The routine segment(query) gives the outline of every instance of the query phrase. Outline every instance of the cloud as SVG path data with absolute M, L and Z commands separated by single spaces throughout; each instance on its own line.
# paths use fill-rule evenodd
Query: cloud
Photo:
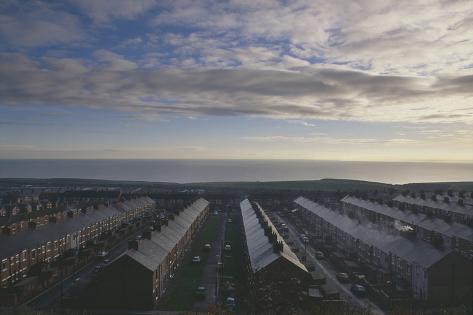
M 126 59 L 122 56 L 113 52 L 106 50 L 99 50 L 94 53 L 94 56 L 101 64 L 108 71 L 127 71 L 136 69 L 137 67 L 136 63 L 133 62 Z
M 33 47 L 69 43 L 73 43 L 84 40 L 85 36 L 81 28 L 79 20 L 76 16 L 63 11 L 51 9 L 46 5 L 40 2 L 33 2 L 23 6 L 22 9 L 16 14 L 7 15 L 7 14 L 0 15 L 0 38 L 11 46 L 22 47 Z
M 296 71 L 265 70 L 240 68 L 236 69 L 203 69 L 137 68 L 135 63 L 110 51 L 100 50 L 95 53 L 95 60 L 86 61 L 78 59 L 49 57 L 39 62 L 20 54 L 2 54 L 0 68 L 0 79 L 3 84 L 0 88 L 0 104 L 14 106 L 31 105 L 85 106 L 110 108 L 138 113 L 196 116 L 209 115 L 222 116 L 244 115 L 296 119 L 334 119 L 368 121 L 451 122 L 473 123 L 473 111 L 471 103 L 473 92 L 468 93 L 469 79 L 462 76 L 435 78 L 424 78 L 367 74 L 363 72 L 329 69 L 300 68 Z
M 131 19 L 136 17 L 151 9 L 157 4 L 157 0 L 115 0 L 111 1 L 105 0 L 70 0 L 74 5 L 78 6 L 81 10 L 95 21 L 95 22 L 102 23 L 108 22 L 114 18 Z
M 398 1 L 374 1 L 360 0 L 347 2 L 343 0 L 326 1 L 320 0 L 264 1 L 227 1 L 223 2 L 176 0 L 166 2 L 165 9 L 160 12 L 152 22 L 154 26 L 189 26 L 201 32 L 212 32 L 213 36 L 231 39 L 236 36 L 242 41 L 251 42 L 264 42 L 290 51 L 291 57 L 300 59 L 315 58 L 327 63 L 344 64 L 347 68 L 369 70 L 375 73 L 427 75 L 442 72 L 470 71 L 473 48 L 473 4 L 470 0 L 448 1 L 429 0 L 419 1 L 402 0 Z
M 280 135 L 272 136 L 251 136 L 242 138 L 243 140 L 259 142 L 281 143 L 312 144 L 339 145 L 337 144 L 350 145 L 371 145 L 375 144 L 394 145 L 400 145 L 413 144 L 417 143 L 417 140 L 405 138 L 382 139 L 370 138 L 347 138 L 335 137 L 324 134 L 314 134 L 307 136 L 284 136 Z

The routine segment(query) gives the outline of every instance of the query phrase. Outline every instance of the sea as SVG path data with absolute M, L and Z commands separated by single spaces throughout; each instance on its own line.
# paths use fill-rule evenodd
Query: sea
M 256 181 L 314 180 L 326 178 L 351 179 L 381 182 L 395 184 L 402 184 L 416 182 L 432 182 L 473 181 L 473 163 L 388 162 L 354 162 L 332 161 L 292 160 L 157 160 L 86 159 L 78 160 L 66 159 L 62 160 L 54 159 L 26 159 L 8 160 L 0 160 L 0 178 L 72 178 L 166 182 L 182 183 L 203 182 Z

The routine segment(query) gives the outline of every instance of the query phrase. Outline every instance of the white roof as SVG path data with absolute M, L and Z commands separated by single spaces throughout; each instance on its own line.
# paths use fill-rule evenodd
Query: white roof
M 435 201 L 430 198 L 423 199 L 419 197 L 413 197 L 409 195 L 406 196 L 400 195 L 392 199 L 398 202 L 421 206 L 424 207 L 428 207 L 432 208 L 465 215 L 469 216 L 473 216 L 473 206 L 466 204 L 464 206 L 460 206 L 457 202 L 453 201 L 447 203 L 442 200 Z
M 303 197 L 299 197 L 294 202 L 335 227 L 368 245 L 375 247 L 386 254 L 392 254 L 408 262 L 415 263 L 426 268 L 438 261 L 447 255 L 450 251 L 441 251 L 421 241 L 411 241 L 399 235 L 389 234 L 365 225 L 356 220 L 353 220 L 347 217 Z
M 247 245 L 251 267 L 255 273 L 282 257 L 286 259 L 307 273 L 306 267 L 300 262 L 298 258 L 287 245 L 284 240 L 279 234 L 269 218 L 261 208 L 259 205 L 257 205 L 262 211 L 263 216 L 270 225 L 276 234 L 278 241 L 282 242 L 283 246 L 283 250 L 280 252 L 275 252 L 272 244 L 267 236 L 265 236 L 264 231 L 249 200 L 245 198 L 240 204 L 245 232 Z
M 139 241 L 138 250 L 130 249 L 127 251 L 126 255 L 138 262 L 150 270 L 155 271 L 167 256 L 182 238 L 189 229 L 191 225 L 199 215 L 209 204 L 207 200 L 201 198 L 196 201 L 187 207 L 172 219 L 168 221 L 168 225 L 162 225 L 160 232 L 156 231 L 152 232 L 151 239 L 143 239 Z
M 396 207 L 392 207 L 367 200 L 365 200 L 350 196 L 347 196 L 342 199 L 342 202 L 360 207 L 370 211 L 384 215 L 403 222 L 445 235 L 450 237 L 454 236 L 468 241 L 473 242 L 473 228 L 456 222 L 448 223 L 444 220 L 436 217 L 429 217 L 422 213 L 417 213 L 417 214 L 407 210 L 403 211 Z

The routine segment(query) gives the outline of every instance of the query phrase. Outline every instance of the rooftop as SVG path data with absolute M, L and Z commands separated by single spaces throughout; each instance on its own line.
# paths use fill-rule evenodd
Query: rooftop
M 425 229 L 443 234 L 450 237 L 456 237 L 473 242 L 473 228 L 463 224 L 455 222 L 449 223 L 440 218 L 434 217 L 429 217 L 422 213 L 414 213 L 408 210 L 401 210 L 396 207 L 390 207 L 387 205 L 374 202 L 350 196 L 347 196 L 342 199 L 342 202 L 354 205 L 368 210 L 377 213 L 384 215 L 411 225 L 418 226 Z
M 86 213 L 79 213 L 70 218 L 55 223 L 51 223 L 38 227 L 33 230 L 22 231 L 10 236 L 8 235 L 0 235 L 0 259 L 12 256 L 23 250 L 35 248 L 48 242 L 56 240 L 106 219 L 112 217 L 130 209 L 148 205 L 155 202 L 151 198 L 147 197 L 130 200 L 102 209 L 89 211 Z
M 279 234 L 271 221 L 262 208 L 257 204 L 262 213 L 264 218 L 272 229 L 276 234 L 278 242 L 282 242 L 283 246 L 282 251 L 278 252 L 274 252 L 273 245 L 264 233 L 264 229 L 261 225 L 256 214 L 255 210 L 248 199 L 244 199 L 240 204 L 245 232 L 247 245 L 251 267 L 254 273 L 264 268 L 276 260 L 282 257 L 286 259 L 302 270 L 307 272 L 306 267 L 301 263 L 296 255 L 292 251 Z
M 446 211 L 465 215 L 469 216 L 473 216 L 473 206 L 466 204 L 462 206 L 457 203 L 459 202 L 454 201 L 446 202 L 442 199 L 433 200 L 427 197 L 424 199 L 419 196 L 413 197 L 409 195 L 403 196 L 405 195 L 399 195 L 392 200 L 396 201 L 424 207 L 428 207 L 436 209 L 440 209 Z
M 151 239 L 143 239 L 139 241 L 138 250 L 130 249 L 124 254 L 141 264 L 151 271 L 155 271 L 170 252 L 182 238 L 196 219 L 209 204 L 207 200 L 201 198 L 189 205 L 182 211 L 172 219 L 168 220 L 168 225 L 161 225 L 161 232 L 155 231 L 151 233 Z
M 373 246 L 386 254 L 392 254 L 406 261 L 420 265 L 426 268 L 432 265 L 441 259 L 449 253 L 448 251 L 440 251 L 432 246 L 420 241 L 413 241 L 399 235 L 387 233 L 366 225 L 362 224 L 357 220 L 353 220 L 347 217 L 303 197 L 298 197 L 294 202 L 321 218 L 337 228 L 366 244 Z

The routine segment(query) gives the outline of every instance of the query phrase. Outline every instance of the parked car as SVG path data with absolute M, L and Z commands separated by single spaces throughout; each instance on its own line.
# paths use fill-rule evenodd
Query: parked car
M 340 272 L 336 274 L 337 279 L 341 282 L 344 283 L 345 283 L 349 282 L 350 278 L 349 280 L 349 276 L 348 274 L 343 272 Z
M 192 262 L 195 263 L 200 263 L 201 261 L 201 257 L 199 256 L 195 256 L 192 258 Z
M 324 253 L 320 251 L 316 251 L 315 253 L 315 257 L 320 260 L 325 259 L 325 257 Z
M 225 301 L 225 307 L 232 311 L 234 311 L 236 307 L 236 301 L 234 297 L 227 297 Z
M 200 285 L 196 288 L 195 293 L 196 297 L 201 298 L 205 298 L 205 297 L 207 293 L 207 288 L 205 286 L 201 285 Z
M 210 251 L 212 247 L 211 244 L 207 243 L 204 245 L 204 250 L 206 251 Z
M 351 275 L 352 281 L 359 284 L 364 282 L 366 279 L 366 275 L 363 274 L 359 272 L 353 272 Z
M 352 284 L 351 289 L 352 292 L 356 295 L 360 297 L 365 297 L 366 295 L 366 288 L 364 286 L 357 284 Z
M 102 265 L 96 265 L 93 270 L 93 272 L 92 272 L 94 276 L 98 275 L 99 273 L 102 269 Z
M 226 244 L 224 247 L 224 250 L 227 251 L 231 251 L 231 249 L 232 249 L 230 244 Z
M 104 257 L 108 255 L 108 252 L 105 251 L 101 251 L 97 253 L 97 257 L 103 258 Z

